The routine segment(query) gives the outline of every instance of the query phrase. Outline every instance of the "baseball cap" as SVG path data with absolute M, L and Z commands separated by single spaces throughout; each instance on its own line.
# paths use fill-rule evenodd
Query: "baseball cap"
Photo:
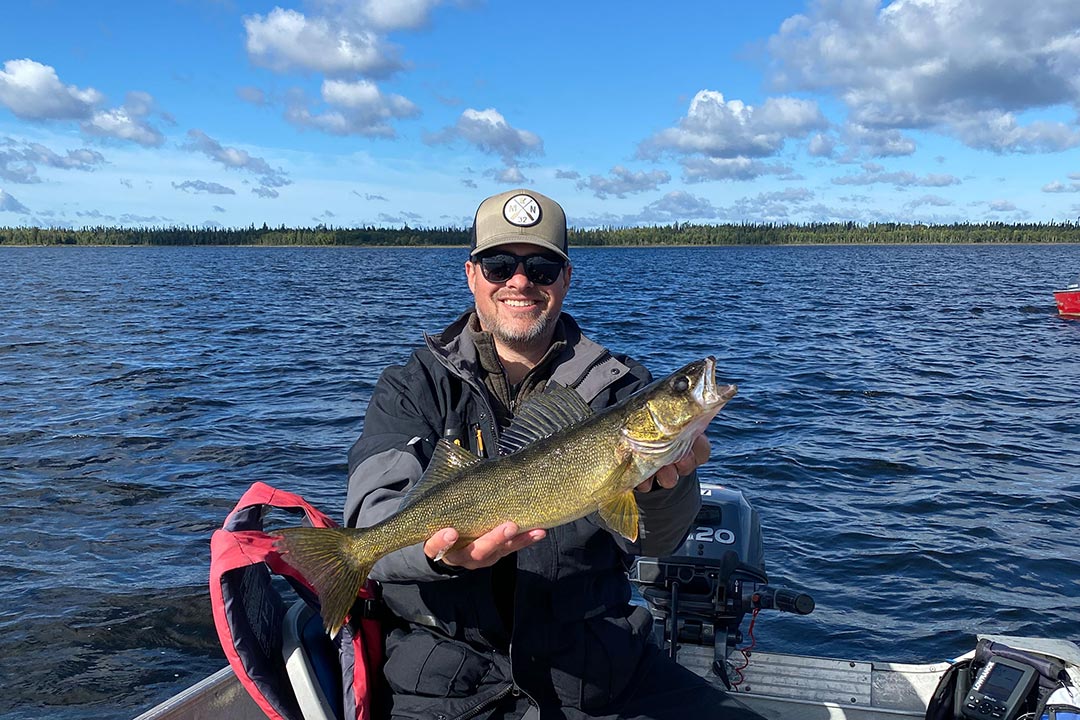
M 478 208 L 474 219 L 470 257 L 491 248 L 514 243 L 523 243 L 535 245 L 551 251 L 568 261 L 567 230 L 565 214 L 560 204 L 542 194 L 528 189 L 516 189 L 495 195 L 484 200 Z

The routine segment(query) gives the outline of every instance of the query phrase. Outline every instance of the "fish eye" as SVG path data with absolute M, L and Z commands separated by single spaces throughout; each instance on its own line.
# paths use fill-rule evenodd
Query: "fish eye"
M 688 390 L 690 386 L 689 380 L 685 376 L 681 376 L 674 381 L 673 388 L 676 392 L 684 392 Z

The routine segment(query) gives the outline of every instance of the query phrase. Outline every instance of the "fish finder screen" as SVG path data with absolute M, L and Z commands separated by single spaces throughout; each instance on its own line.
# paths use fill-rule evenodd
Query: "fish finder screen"
M 992 669 L 981 688 L 983 694 L 999 700 L 1006 700 L 1015 688 L 1023 674 L 1021 670 L 998 663 Z

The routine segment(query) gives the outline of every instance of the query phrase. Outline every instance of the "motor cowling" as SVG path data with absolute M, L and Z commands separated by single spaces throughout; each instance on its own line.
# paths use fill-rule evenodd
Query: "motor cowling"
M 655 629 L 663 645 L 674 658 L 680 644 L 712 645 L 719 660 L 724 657 L 742 640 L 740 629 L 745 614 L 756 609 L 776 609 L 803 614 L 811 613 L 814 604 L 810 595 L 768 585 L 759 515 L 740 491 L 713 484 L 701 483 L 702 505 L 685 541 L 674 554 L 663 557 L 640 557 L 629 575 L 656 618 Z
M 701 483 L 702 504 L 685 542 L 671 557 L 701 558 L 722 561 L 727 552 L 734 552 L 746 571 L 757 573 L 765 580 L 765 566 L 761 527 L 758 512 L 748 502 L 741 491 L 717 485 Z

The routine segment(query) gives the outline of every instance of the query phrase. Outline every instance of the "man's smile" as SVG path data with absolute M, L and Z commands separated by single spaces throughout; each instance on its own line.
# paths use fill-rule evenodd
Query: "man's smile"
M 524 299 L 504 298 L 500 298 L 499 302 L 511 308 L 529 308 L 540 304 L 543 301 L 536 299 Z

